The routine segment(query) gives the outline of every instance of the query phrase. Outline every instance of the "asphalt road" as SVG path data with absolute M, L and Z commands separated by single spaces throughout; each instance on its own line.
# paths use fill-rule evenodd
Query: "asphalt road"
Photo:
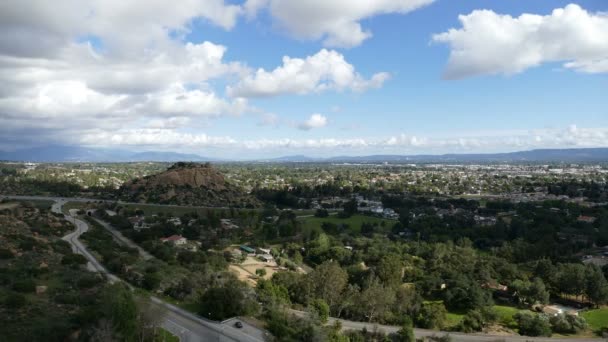
M 106 222 L 96 218 L 93 219 L 107 230 L 118 240 L 124 245 L 133 248 L 137 249 L 141 257 L 145 260 L 149 260 L 153 258 L 153 256 L 129 239 L 125 237 L 122 233 Z
M 171 304 L 165 302 L 155 297 L 151 297 L 151 302 L 156 305 L 166 308 L 166 313 L 161 326 L 179 337 L 181 341 L 190 342 L 205 342 L 209 341 L 228 342 L 261 342 L 265 341 L 265 333 L 261 330 L 249 325 L 243 322 L 243 329 L 237 329 L 234 325 L 235 319 L 224 322 L 218 322 L 206 320 Z M 108 272 L 86 248 L 78 238 L 89 229 L 87 223 L 70 215 L 64 217 L 75 225 L 76 230 L 66 235 L 62 239 L 70 243 L 74 252 L 81 254 L 88 260 L 87 266 L 89 270 L 104 274 L 110 282 L 122 282 L 122 280 L 114 275 Z M 58 200 L 52 205 L 51 210 L 56 213 L 62 213 L 62 206 L 65 201 Z M 38 198 L 20 198 L 10 197 L 16 199 L 40 199 Z

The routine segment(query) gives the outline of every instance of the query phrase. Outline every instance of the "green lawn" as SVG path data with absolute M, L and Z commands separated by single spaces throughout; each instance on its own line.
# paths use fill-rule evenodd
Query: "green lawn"
M 522 310 L 515 307 L 510 306 L 498 305 L 494 305 L 493 308 L 498 315 L 498 319 L 501 324 L 506 327 L 513 329 L 517 328 L 517 324 L 514 319 L 513 316 Z
M 603 309 L 598 309 L 586 311 L 581 314 L 583 318 L 585 318 L 591 329 L 595 331 L 600 329 L 604 327 L 608 327 L 608 308 L 601 308 Z
M 340 218 L 334 215 L 324 218 L 312 217 L 300 218 L 304 223 L 305 228 L 311 228 L 321 227 L 322 223 L 327 222 L 332 223 L 338 225 L 343 224 L 347 224 L 353 233 L 359 233 L 361 226 L 364 222 L 371 223 L 378 223 L 380 226 L 384 221 L 385 226 L 383 229 L 387 231 L 390 230 L 396 221 L 373 217 L 361 215 L 354 215 L 348 218 Z
M 448 312 L 446 316 L 446 327 L 450 328 L 455 327 L 458 325 L 464 316 L 463 314 Z

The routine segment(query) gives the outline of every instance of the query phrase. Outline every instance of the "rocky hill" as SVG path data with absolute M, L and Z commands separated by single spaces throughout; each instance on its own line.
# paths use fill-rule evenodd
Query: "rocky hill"
M 136 202 L 200 206 L 227 207 L 254 207 L 258 205 L 257 201 L 254 197 L 244 193 L 241 189 L 227 182 L 222 174 L 209 164 L 188 163 L 178 162 L 162 173 L 132 180 L 124 184 L 119 190 L 119 196 L 122 200 Z

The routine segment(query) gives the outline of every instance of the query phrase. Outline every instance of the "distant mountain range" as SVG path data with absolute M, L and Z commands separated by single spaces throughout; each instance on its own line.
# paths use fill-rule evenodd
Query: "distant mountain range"
M 512 162 L 564 162 L 568 163 L 581 162 L 608 162 L 608 148 L 582 148 L 578 149 L 538 149 L 534 150 L 505 153 L 479 154 L 453 154 L 431 155 L 380 155 L 358 156 L 339 156 L 327 158 L 312 158 L 305 156 L 288 156 L 267 160 L 270 162 L 320 162 L 343 163 L 381 163 L 385 162 L 394 163 L 447 163 L 470 162 L 489 163 Z
M 193 154 L 187 154 L 172 152 L 160 152 L 156 151 L 140 152 L 134 152 L 116 149 L 102 149 L 67 146 L 47 146 L 42 147 L 26 149 L 9 152 L 0 152 L 0 160 L 32 162 L 141 162 L 148 161 L 165 162 L 188 161 L 198 162 L 217 161 L 217 159 L 208 158 Z
M 327 158 L 318 158 L 301 155 L 286 156 L 277 158 L 250 160 L 251 161 L 275 163 L 304 163 L 308 162 L 329 163 L 381 163 L 385 162 L 394 163 L 487 163 L 522 162 L 563 162 L 567 163 L 588 162 L 608 162 L 608 148 L 580 148 L 578 149 L 542 149 L 505 153 L 475 154 L 410 155 L 380 155 L 358 156 L 339 156 Z M 7 152 L 0 151 L 0 160 L 34 162 L 142 162 L 146 161 L 165 162 L 187 161 L 198 162 L 204 162 L 211 161 L 215 162 L 228 161 L 205 157 L 195 154 L 185 154 L 181 153 L 152 151 L 144 152 L 135 152 L 117 149 L 102 149 L 67 146 L 47 146 Z

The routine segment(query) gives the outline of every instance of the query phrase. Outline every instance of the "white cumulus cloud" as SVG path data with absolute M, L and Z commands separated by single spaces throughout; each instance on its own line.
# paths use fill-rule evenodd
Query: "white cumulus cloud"
M 303 122 L 298 125 L 298 128 L 302 130 L 309 130 L 317 128 L 321 128 L 326 126 L 328 122 L 327 118 L 321 114 L 316 113 L 311 115 L 309 119 Z
M 228 93 L 233 96 L 244 97 L 255 97 L 274 96 L 284 94 L 305 94 L 322 92 L 328 90 L 334 90 L 338 91 L 349 90 L 357 92 L 361 92 L 371 88 L 377 88 L 382 86 L 384 82 L 390 78 L 389 74 L 385 72 L 376 73 L 369 80 L 357 73 L 354 67 L 346 61 L 343 55 L 333 50 L 322 49 L 316 54 L 303 59 L 299 58 L 283 57 L 283 64 L 270 72 L 259 68 L 255 73 L 244 78 L 236 85 L 228 87 Z
M 372 32 L 362 28 L 361 21 L 378 15 L 395 13 L 404 14 L 432 3 L 435 0 L 308 0 L 304 1 L 284 0 L 248 0 L 245 6 L 249 16 L 263 8 L 267 7 L 273 18 L 292 35 L 298 38 L 317 40 L 322 38 L 324 46 L 335 47 L 353 47 L 359 45 L 365 40 L 372 36 Z
M 564 62 L 564 67 L 583 72 L 593 73 L 608 72 L 608 13 L 590 13 L 574 3 L 554 10 L 549 15 L 523 14 L 518 17 L 498 14 L 490 10 L 476 10 L 469 14 L 458 16 L 462 26 L 433 36 L 433 41 L 448 44 L 451 50 L 447 67 L 444 74 L 444 78 L 455 79 L 486 74 L 502 74 L 509 75 L 519 73 L 529 68 L 552 62 Z

